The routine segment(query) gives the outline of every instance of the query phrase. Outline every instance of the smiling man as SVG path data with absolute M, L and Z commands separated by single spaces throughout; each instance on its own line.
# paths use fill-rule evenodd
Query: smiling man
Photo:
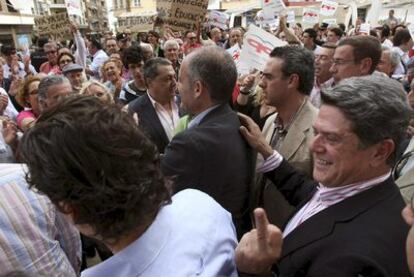
M 310 146 L 314 161 L 313 175 L 314 180 L 297 171 L 278 153 L 271 148 L 260 134 L 260 129 L 247 117 L 242 118 L 245 126 L 241 130 L 252 147 L 266 158 L 266 175 L 296 209 L 283 231 L 284 242 L 276 270 L 283 276 L 409 276 L 405 255 L 405 241 L 408 230 L 400 215 L 405 204 L 400 193 L 391 176 L 391 168 L 395 161 L 395 148 L 405 136 L 412 111 L 408 103 L 406 95 L 399 83 L 385 76 L 373 76 L 350 78 L 322 94 L 322 105 L 317 119 L 313 126 L 315 134 Z M 260 251 L 253 253 L 249 247 L 257 239 L 252 232 L 240 242 L 237 253 L 237 263 L 240 270 L 249 273 L 263 273 L 269 270 L 271 266 L 270 262 L 254 266 L 270 257 L 276 257 L 275 253 Z M 256 272 L 251 272 L 250 268 L 254 268 Z

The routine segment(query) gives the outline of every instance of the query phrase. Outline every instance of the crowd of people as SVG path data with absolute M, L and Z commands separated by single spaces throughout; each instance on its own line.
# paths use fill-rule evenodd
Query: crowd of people
M 136 34 L 127 29 L 114 36 L 110 31 L 99 37 L 81 35 L 75 24 L 71 25 L 73 38 L 68 44 L 40 36 L 33 49 L 18 49 L 13 45 L 2 45 L 0 64 L 0 115 L 2 122 L 0 148 L 0 276 L 386 276 L 409 276 L 414 273 L 414 44 L 406 23 L 401 23 L 391 10 L 384 26 L 372 26 L 370 33 L 361 33 L 361 18 L 355 26 L 319 24 L 303 30 L 299 23 L 289 25 L 282 13 L 278 29 L 271 32 L 288 45 L 272 49 L 262 72 L 251 68 L 249 74 L 241 75 L 228 49 L 238 44 L 243 51 L 243 27 L 222 30 L 216 27 L 177 33 L 168 27 Z M 101 260 L 97 265 L 87 264 L 96 252 Z

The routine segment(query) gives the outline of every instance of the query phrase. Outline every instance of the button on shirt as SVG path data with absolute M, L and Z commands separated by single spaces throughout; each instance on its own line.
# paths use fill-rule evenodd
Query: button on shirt
M 138 276 L 152 277 L 169 276 L 179 277 L 184 276 L 232 277 L 237 275 L 234 259 L 234 250 L 237 244 L 236 236 L 230 213 L 225 210 L 207 194 L 193 189 L 186 189 L 172 196 L 172 203 L 162 208 L 154 221 L 141 237 L 109 259 L 93 267 L 82 272 L 82 277 L 107 276 L 125 277 Z
M 160 104 L 153 99 L 149 93 L 147 93 L 150 100 L 162 125 L 165 132 L 170 142 L 174 135 L 175 127 L 176 129 L 179 119 L 179 110 L 177 105 L 173 99 L 170 103 L 171 107 L 171 113 L 168 111 Z

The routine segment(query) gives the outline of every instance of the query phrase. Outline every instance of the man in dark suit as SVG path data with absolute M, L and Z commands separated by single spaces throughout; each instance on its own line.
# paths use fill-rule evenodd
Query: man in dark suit
M 147 93 L 129 103 L 128 107 L 129 113 L 137 113 L 140 127 L 157 147 L 159 152 L 163 153 L 166 146 L 172 138 L 179 119 L 179 109 L 175 99 L 176 85 L 175 72 L 170 61 L 164 58 L 154 58 L 149 60 L 144 64 L 143 71 L 145 81 L 148 89 Z
M 405 240 L 409 229 L 400 215 L 405 204 L 400 193 L 391 176 L 391 169 L 395 159 L 395 149 L 405 135 L 412 111 L 408 103 L 406 95 L 399 83 L 384 76 L 373 76 L 349 78 L 322 94 L 322 105 L 317 119 L 313 126 L 315 135 L 310 147 L 314 159 L 313 180 L 292 168 L 282 156 L 271 148 L 260 135 L 260 131 L 249 118 L 244 118 L 246 126 L 240 129 L 253 148 L 263 155 L 265 162 L 262 168 L 265 174 L 296 209 L 283 230 L 283 245 L 281 253 L 277 253 L 281 234 L 273 226 L 259 223 L 260 231 L 255 230 L 244 237 L 239 244 L 236 258 L 239 271 L 250 273 L 264 273 L 270 270 L 273 257 L 279 259 L 274 269 L 282 276 L 409 276 L 405 251 Z
M 162 162 L 162 169 L 165 175 L 174 177 L 175 191 L 179 191 L 187 188 L 195 188 L 207 193 L 231 213 L 239 236 L 245 231 L 249 224 L 249 218 L 247 210 L 248 198 L 248 187 L 251 177 L 251 156 L 246 144 L 239 132 L 240 123 L 236 113 L 232 111 L 228 104 L 236 82 L 237 74 L 235 65 L 230 55 L 218 47 L 206 47 L 195 51 L 184 59 L 180 69 L 178 87 L 183 105 L 192 118 L 187 129 L 175 136 L 167 147 Z

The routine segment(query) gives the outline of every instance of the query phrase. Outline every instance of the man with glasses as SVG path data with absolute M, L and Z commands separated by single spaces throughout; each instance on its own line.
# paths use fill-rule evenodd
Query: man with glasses
M 30 59 L 25 60 L 25 63 L 20 61 L 15 47 L 10 45 L 3 45 L 1 48 L 1 53 L 5 59 L 6 63 L 3 66 L 3 78 L 11 80 L 13 78 L 13 74 L 17 79 L 17 77 L 22 78 L 29 74 L 33 74 L 33 75 L 37 74 L 35 69 L 30 63 Z
M 334 54 L 333 61 L 330 71 L 333 76 L 335 84 L 337 84 L 342 80 L 351 77 L 370 75 L 374 72 L 381 58 L 381 45 L 377 38 L 370 36 L 354 36 L 343 39 L 339 42 Z
M 391 175 L 391 169 L 396 160 L 396 149 L 405 135 L 412 112 L 405 93 L 398 82 L 382 75 L 376 75 L 348 78 L 333 88 L 322 92 L 322 105 L 317 119 L 313 125 L 315 136 L 309 147 L 314 161 L 313 179 L 296 170 L 278 153 L 267 144 L 259 129 L 250 118 L 243 116 L 241 131 L 251 146 L 261 154 L 266 161 L 265 174 L 285 197 L 297 208 L 283 229 L 283 244 L 280 254 L 281 236 L 277 229 L 262 220 L 259 229 L 251 232 L 240 241 L 236 254 L 236 263 L 239 270 L 250 274 L 267 273 L 279 257 L 275 266 L 280 276 L 409 276 L 406 260 L 405 243 L 408 232 L 408 227 L 401 218 L 401 211 L 406 205 Z M 263 211 L 258 210 L 255 214 L 260 213 L 263 220 Z M 413 224 L 412 214 L 407 221 Z
M 190 31 L 185 35 L 186 41 L 183 46 L 183 51 L 185 55 L 187 55 L 196 49 L 201 47 L 203 45 L 200 43 L 200 39 L 198 38 L 197 37 L 195 33 L 191 31 Z
M 40 72 L 47 74 L 51 72 L 59 72 L 59 67 L 57 63 L 58 53 L 58 48 L 57 44 L 53 42 L 49 42 L 44 45 L 44 50 L 47 56 L 48 61 L 44 63 L 40 66 Z

